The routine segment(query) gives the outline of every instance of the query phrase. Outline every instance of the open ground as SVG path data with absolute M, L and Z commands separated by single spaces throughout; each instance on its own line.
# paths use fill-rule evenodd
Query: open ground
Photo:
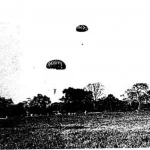
M 54 115 L 50 116 L 43 116 L 19 118 L 7 119 L 1 119 L 0 122 L 1 127 L 0 130 L 0 149 L 9 148 L 13 149 L 20 148 L 20 149 L 24 148 L 28 149 L 30 148 L 34 149 L 41 148 L 39 149 L 54 148 L 114 148 L 133 148 L 150 147 L 150 112 L 143 112 L 139 113 L 131 112 L 116 112 L 118 113 L 113 112 L 109 113 L 108 112 L 88 114 L 86 115 L 82 114 L 70 115 L 71 116 L 66 115 L 62 115 L 58 116 Z

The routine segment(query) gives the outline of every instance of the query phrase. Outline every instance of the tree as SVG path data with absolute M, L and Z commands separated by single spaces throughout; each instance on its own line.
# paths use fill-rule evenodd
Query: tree
M 10 115 L 11 111 L 11 106 L 15 103 L 13 103 L 12 99 L 7 99 L 3 97 L 0 97 L 0 117 L 5 117 Z
M 49 112 L 51 113 L 54 112 L 58 112 L 62 113 L 63 111 L 64 103 L 60 102 L 55 102 L 51 104 Z
M 97 83 L 88 84 L 84 89 L 87 91 L 91 91 L 93 96 L 93 101 L 94 99 L 93 104 L 93 108 L 95 111 L 96 105 L 96 101 L 98 101 L 100 97 L 101 97 L 105 94 L 103 94 L 104 87 L 101 83 L 97 82 Z
M 86 91 L 83 89 L 76 89 L 69 87 L 68 89 L 64 89 L 63 92 L 63 94 L 65 94 L 60 100 L 64 102 L 65 104 L 65 106 L 66 110 L 71 112 L 72 111 L 83 111 L 88 108 L 84 106 L 87 106 L 93 99 L 92 92 L 90 91 Z
M 34 114 L 46 114 L 46 111 L 48 107 L 49 107 L 51 103 L 50 98 L 44 95 L 44 96 L 41 94 L 36 95 L 38 96 L 33 96 L 35 97 L 31 100 L 30 101 L 29 105 L 30 111 L 31 112 Z
M 148 89 L 148 87 L 149 89 L 148 84 L 144 83 L 137 83 L 133 85 L 131 89 L 127 89 L 123 95 L 121 95 L 123 98 L 123 100 L 127 101 L 131 104 L 133 101 L 137 101 L 138 105 L 137 111 L 139 112 L 141 109 L 141 104 L 149 99 Z
M 117 98 L 112 94 L 108 94 L 108 96 L 101 102 L 103 102 L 102 105 L 104 111 L 111 111 L 115 112 L 122 111 L 126 111 L 127 107 L 126 109 L 127 105 L 127 102 L 123 101 L 122 101 Z
M 24 106 L 24 102 L 20 102 L 20 103 L 12 105 L 11 109 L 12 107 L 11 111 L 11 115 L 12 117 L 17 116 L 26 116 L 26 110 Z
M 104 86 L 100 83 L 99 82 L 97 83 L 88 84 L 84 89 L 88 91 L 91 91 L 92 92 L 94 101 L 96 101 L 102 96 L 103 96 L 102 90 L 103 91 L 104 90 Z
M 28 116 L 30 113 L 31 108 L 30 107 L 30 102 L 33 100 L 31 98 L 27 98 L 27 100 L 21 102 L 25 111 L 26 115 Z

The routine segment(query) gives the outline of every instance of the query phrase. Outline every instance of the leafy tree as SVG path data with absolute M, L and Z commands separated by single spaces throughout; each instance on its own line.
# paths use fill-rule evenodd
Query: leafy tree
M 97 83 L 88 84 L 84 89 L 88 91 L 91 91 L 92 92 L 94 101 L 97 101 L 102 95 L 103 97 L 103 93 L 102 93 L 104 89 L 104 86 L 100 83 L 99 82 Z
M 128 108 L 126 108 L 127 106 L 124 101 L 122 101 L 117 98 L 112 94 L 109 94 L 103 101 L 103 109 L 106 111 L 112 111 L 116 112 L 120 111 L 124 111 Z
M 93 101 L 94 99 L 93 103 L 94 111 L 96 108 L 96 101 L 98 101 L 100 97 L 104 96 L 103 92 L 104 88 L 104 87 L 101 83 L 97 82 L 97 83 L 88 84 L 84 89 L 87 91 L 91 91 L 93 96 Z
M 148 84 L 144 83 L 137 83 L 133 85 L 131 89 L 127 89 L 123 95 L 121 95 L 123 98 L 123 100 L 127 101 L 131 104 L 133 101 L 137 101 L 138 105 L 137 111 L 139 112 L 141 109 L 141 105 L 142 103 L 147 101 L 149 98 L 148 87 L 149 89 Z
M 12 105 L 11 110 L 11 115 L 12 117 L 17 116 L 26 116 L 26 110 L 24 106 L 24 104 L 25 103 L 21 102 L 20 103 Z
M 78 102 L 89 101 L 93 100 L 92 93 L 90 91 L 86 91 L 83 89 L 76 89 L 69 87 L 68 89 L 64 89 L 63 92 L 63 94 L 65 94 L 65 96 L 63 96 L 60 100 L 64 101 L 66 103 L 71 103 L 77 101 Z
M 117 109 L 117 102 L 115 101 L 117 101 L 115 97 L 113 96 L 115 95 L 109 94 L 104 101 L 104 106 L 105 110 L 109 111 L 113 111 Z
M 65 103 L 59 102 L 54 102 L 56 103 L 52 103 L 50 107 L 50 111 L 52 112 L 56 111 L 54 112 L 63 112 L 64 104 Z
M 60 100 L 64 102 L 65 104 L 65 109 L 68 111 L 83 111 L 89 108 L 87 106 L 93 99 L 92 92 L 90 91 L 86 91 L 83 89 L 76 89 L 69 87 L 68 89 L 64 89 L 63 92 L 63 94 L 65 94 Z
M 44 95 L 44 96 L 41 94 L 36 95 L 38 96 L 34 96 L 34 97 L 31 101 L 30 99 L 29 106 L 28 106 L 30 110 L 30 113 L 37 114 L 46 114 L 47 109 L 50 105 L 51 103 L 50 98 Z
M 11 111 L 11 106 L 15 103 L 13 103 L 12 99 L 7 99 L 3 97 L 0 97 L 0 117 L 5 117 L 10 115 Z
M 31 110 L 30 106 L 30 102 L 33 100 L 31 98 L 27 98 L 27 100 L 21 102 L 23 106 L 23 108 L 25 111 L 25 115 L 29 116 L 27 115 L 29 115 Z

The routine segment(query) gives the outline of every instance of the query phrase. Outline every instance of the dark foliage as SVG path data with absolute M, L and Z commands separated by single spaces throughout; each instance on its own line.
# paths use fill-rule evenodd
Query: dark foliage
M 132 109 L 130 107 L 129 103 L 125 101 L 122 101 L 118 99 L 111 94 L 110 94 L 105 98 L 97 100 L 99 101 L 94 102 L 96 107 L 95 106 L 95 110 L 94 108 L 93 111 L 100 112 L 106 111 L 111 112 L 118 112 L 131 111 Z
M 12 99 L 7 99 L 3 97 L 0 97 L 0 118 L 4 118 L 9 116 L 11 113 L 11 107 L 13 103 Z
M 36 95 L 38 96 L 34 96 L 34 97 L 30 102 L 28 108 L 28 109 L 31 114 L 42 115 L 46 115 L 49 107 L 51 103 L 50 98 L 44 95 L 44 96 L 41 94 Z
M 64 89 L 63 92 L 63 94 L 65 94 L 65 96 L 63 96 L 60 100 L 64 102 L 66 111 L 69 112 L 86 111 L 84 110 L 88 111 L 92 108 L 89 107 L 93 105 L 91 105 L 93 100 L 92 92 L 90 91 L 86 91 L 82 89 L 76 89 L 69 87 L 68 89 Z
M 11 108 L 11 112 L 10 117 L 12 117 L 17 116 L 15 117 L 20 116 L 26 116 L 26 110 L 24 106 L 24 103 L 19 103 L 15 105 L 12 105 Z
M 61 113 L 65 111 L 64 103 L 60 102 L 55 102 L 54 104 L 53 102 L 49 108 L 49 112 L 50 114 L 53 113 L 57 112 L 61 112 Z

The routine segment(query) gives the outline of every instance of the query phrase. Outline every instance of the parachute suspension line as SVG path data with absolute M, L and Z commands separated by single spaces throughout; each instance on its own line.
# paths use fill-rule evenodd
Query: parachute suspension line
M 52 69 L 61 70 L 65 70 L 66 69 L 66 65 L 62 60 L 54 59 L 56 60 L 51 60 L 47 62 L 46 67 L 48 69 Z M 56 90 L 58 89 L 54 89 L 54 94 L 56 94 Z
M 76 31 L 79 32 L 84 32 L 88 31 L 88 27 L 85 25 L 79 25 L 76 27 Z M 83 43 L 80 44 L 83 45 Z

